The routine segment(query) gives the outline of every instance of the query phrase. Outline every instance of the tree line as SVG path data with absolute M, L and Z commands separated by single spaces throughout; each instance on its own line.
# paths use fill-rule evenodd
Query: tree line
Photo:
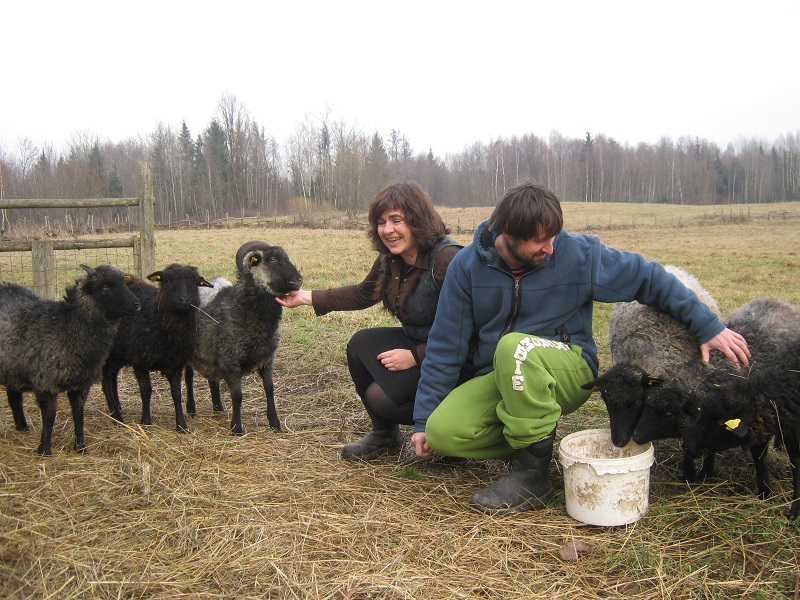
M 685 137 L 675 140 L 665 137 L 656 144 L 624 145 L 602 134 L 587 133 L 583 138 L 567 138 L 554 130 L 547 139 L 531 134 L 478 142 L 440 158 L 432 150 L 414 151 L 410 140 L 400 131 L 366 132 L 331 115 L 307 116 L 281 144 L 269 134 L 234 96 L 223 96 L 206 129 L 195 134 L 183 122 L 176 129 L 160 123 L 151 134 L 114 143 L 86 133 L 73 136 L 66 150 L 56 150 L 50 145 L 40 148 L 27 139 L 19 140 L 16 152 L 0 147 L 0 198 L 137 197 L 139 164 L 148 160 L 153 172 L 157 223 L 213 219 L 229 216 L 271 215 L 336 210 L 352 215 L 363 213 L 380 186 L 395 180 L 415 180 L 425 187 L 437 206 L 491 206 L 506 188 L 528 179 L 550 186 L 563 201 L 691 204 L 704 205 L 800 201 L 800 132 L 785 134 L 774 140 L 744 139 L 723 148 L 705 139 Z

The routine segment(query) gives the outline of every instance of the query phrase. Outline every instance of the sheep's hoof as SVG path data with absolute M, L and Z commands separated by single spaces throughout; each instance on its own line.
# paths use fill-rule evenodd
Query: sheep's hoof
M 36 453 L 41 456 L 51 456 L 52 454 L 51 448 L 49 445 L 45 446 L 40 445 L 37 449 Z
M 30 431 L 30 427 L 26 424 L 22 425 L 20 425 L 16 426 L 16 430 L 19 431 Z
M 177 425 L 176 426 L 176 431 L 179 433 L 184 433 L 184 434 L 189 432 L 189 428 L 187 424 L 179 424 Z
M 141 424 L 144 425 L 152 425 L 152 421 L 151 417 L 148 416 L 148 417 L 143 416 L 141 420 Z
M 273 432 L 280 433 L 282 432 L 282 429 L 280 424 L 274 425 L 270 424 L 270 427 Z
M 241 436 L 245 434 L 246 432 L 244 427 L 240 425 L 238 426 L 232 425 L 231 427 L 231 431 L 233 435 Z
M 82 454 L 86 454 L 87 453 L 87 449 L 85 443 L 81 442 L 82 443 L 76 443 L 74 447 L 74 449 L 78 452 Z

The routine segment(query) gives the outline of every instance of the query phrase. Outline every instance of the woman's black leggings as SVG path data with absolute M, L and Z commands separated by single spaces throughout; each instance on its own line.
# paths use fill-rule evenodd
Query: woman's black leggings
M 388 371 L 377 358 L 380 353 L 392 349 L 404 348 L 410 350 L 415 346 L 415 342 L 406 336 L 400 328 L 373 328 L 357 332 L 351 339 L 347 347 L 347 358 L 349 370 L 357 392 L 371 418 L 378 427 L 394 424 L 413 424 L 413 411 L 415 394 L 420 372 L 419 365 L 405 371 Z

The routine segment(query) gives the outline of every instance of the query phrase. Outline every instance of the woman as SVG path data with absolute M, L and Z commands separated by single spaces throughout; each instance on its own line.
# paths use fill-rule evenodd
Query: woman
M 402 326 L 365 329 L 356 333 L 347 345 L 348 366 L 357 391 L 372 422 L 372 430 L 366 437 L 342 447 L 342 458 L 369 460 L 389 452 L 398 452 L 404 443 L 398 424 L 413 424 L 413 405 L 428 333 L 434 318 L 440 288 L 450 261 L 461 246 L 447 236 L 449 232 L 425 191 L 418 184 L 401 182 L 386 187 L 377 194 L 370 207 L 368 217 L 370 228 L 367 233 L 378 256 L 368 274 L 360 284 L 324 290 L 297 290 L 278 300 L 284 307 L 291 308 L 302 305 L 312 305 L 317 315 L 338 311 L 365 309 L 382 301 L 385 308 L 399 320 Z

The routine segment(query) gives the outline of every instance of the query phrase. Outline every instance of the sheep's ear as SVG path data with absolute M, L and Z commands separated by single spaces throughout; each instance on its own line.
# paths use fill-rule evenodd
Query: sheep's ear
M 749 427 L 743 420 L 738 418 L 728 420 L 723 423 L 726 429 L 734 433 L 737 437 L 742 438 L 747 434 Z
M 204 287 L 213 288 L 214 286 L 213 284 L 208 281 L 204 278 L 201 278 L 197 285 L 199 286 L 197 287 Z
M 244 257 L 243 264 L 247 266 L 253 266 L 259 263 L 261 259 L 259 255 L 255 252 L 250 252 Z
M 147 279 L 153 282 L 160 282 L 162 278 L 162 272 L 158 271 L 151 274 L 147 276 Z
M 88 266 L 84 264 L 79 264 L 80 268 L 84 270 L 89 276 L 93 276 L 95 274 L 95 270 L 93 268 Z
M 599 379 L 595 379 L 582 385 L 581 386 L 582 389 L 587 390 L 592 390 L 590 391 L 595 392 L 599 391 Z

